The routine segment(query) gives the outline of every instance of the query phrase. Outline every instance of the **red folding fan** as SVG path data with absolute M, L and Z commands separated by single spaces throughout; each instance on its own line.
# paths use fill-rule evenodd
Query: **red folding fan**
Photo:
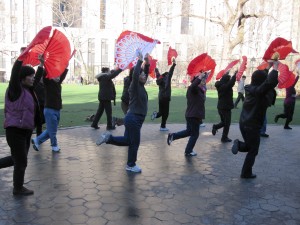
M 284 83 L 280 83 L 278 84 L 278 88 L 282 89 L 283 88 L 288 88 L 292 86 L 294 84 L 295 80 L 295 75 L 292 71 L 288 71 L 289 74 L 288 77 L 287 81 Z
M 168 64 L 168 65 L 172 65 L 172 60 L 173 56 L 175 58 L 177 58 L 178 54 L 176 50 L 171 48 L 170 46 L 169 48 L 167 56 Z
M 45 61 L 44 65 L 47 75 L 46 77 L 50 79 L 58 77 L 61 75 L 68 65 L 70 58 L 71 54 L 71 50 L 70 43 L 67 37 L 60 31 L 55 29 L 51 38 L 44 52 L 44 57 Z
M 279 63 L 278 66 L 278 73 L 279 71 L 278 81 L 281 86 L 285 84 L 288 81 L 291 74 L 290 73 L 288 66 L 282 63 Z
M 236 80 L 239 81 L 247 67 L 246 68 L 247 62 L 247 58 L 246 56 L 242 56 L 242 62 L 238 70 L 238 72 L 236 76 Z
M 149 71 L 149 76 L 153 78 L 153 79 L 156 78 L 155 71 L 157 60 L 152 58 L 151 56 L 148 57 L 149 59 L 150 66 Z
M 268 64 L 268 62 L 267 61 L 263 61 L 257 68 L 259 70 L 263 70 L 267 68 Z
M 226 73 L 237 64 L 240 60 L 235 60 L 231 62 L 230 62 L 225 69 L 221 70 L 218 74 L 217 73 L 216 80 L 218 80 Z
M 288 54 L 293 53 L 298 53 L 297 51 L 293 49 L 292 44 L 292 42 L 280 37 L 279 37 L 274 40 L 271 43 L 265 53 L 263 57 L 264 60 L 276 59 L 281 60 L 285 59 Z
M 189 64 L 187 70 L 187 74 L 190 75 L 191 79 L 202 71 L 210 71 L 210 73 L 207 79 L 206 80 L 207 84 L 210 81 L 213 76 L 216 65 L 215 60 L 214 60 L 206 53 L 204 53 L 194 58 Z
M 46 26 L 48 27 L 45 27 L 38 32 L 35 37 L 22 53 L 20 55 L 18 58 L 23 61 L 23 64 L 30 64 L 33 66 L 39 65 L 38 54 L 42 54 L 45 47 L 49 41 L 49 38 L 51 33 L 52 27 L 50 26 Z

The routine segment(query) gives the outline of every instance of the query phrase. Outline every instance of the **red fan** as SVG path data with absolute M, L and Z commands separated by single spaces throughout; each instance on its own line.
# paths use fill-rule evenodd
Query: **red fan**
M 287 74 L 288 74 L 288 78 L 286 82 L 284 83 L 280 83 L 278 84 L 278 88 L 282 89 L 283 88 L 287 88 L 293 85 L 295 81 L 295 75 L 292 71 L 288 71 Z
M 43 54 L 50 40 L 50 37 L 43 42 L 44 43 L 38 44 L 37 44 L 30 49 L 26 55 L 23 61 L 23 63 L 24 65 L 29 64 L 33 66 L 35 66 L 39 65 L 40 61 L 38 60 L 38 56 L 41 54 Z
M 246 56 L 242 56 L 242 60 L 243 60 L 239 68 L 238 72 L 236 76 L 236 80 L 239 81 L 247 67 L 246 68 L 247 62 L 247 58 Z
M 286 83 L 289 79 L 290 75 L 291 75 L 289 69 L 287 65 L 280 63 L 278 65 L 278 69 L 279 73 L 278 80 L 279 84 L 282 85 Z
M 49 39 L 52 28 L 51 26 L 47 26 L 40 30 L 35 37 L 27 47 L 20 55 L 18 58 L 23 61 L 23 64 L 30 64 L 34 66 L 38 65 L 39 63 L 39 62 L 37 58 L 36 59 L 31 55 L 28 56 L 28 55 L 31 50 L 37 45 L 41 45 L 45 44 L 46 41 L 49 41 Z M 36 60 L 37 60 L 38 62 L 36 65 Z M 30 63 L 35 63 L 35 65 L 34 65 Z M 37 49 L 39 48 L 38 46 Z M 26 58 L 28 57 L 28 59 Z
M 227 66 L 224 71 L 225 71 L 225 74 L 227 72 L 232 68 L 238 63 L 239 63 L 240 60 L 235 60 L 231 62 L 227 65 Z
M 293 49 L 292 44 L 292 42 L 280 37 L 279 37 L 274 40 L 273 40 L 268 48 L 265 53 L 263 57 L 264 60 L 276 59 L 277 57 L 280 61 L 281 60 L 285 59 L 288 54 L 291 53 L 298 53 L 297 51 Z
M 216 80 L 219 80 L 225 73 L 225 69 L 221 70 L 218 74 L 217 73 Z
M 194 58 L 189 64 L 187 70 L 187 74 L 191 76 L 191 79 L 200 72 L 203 71 L 210 71 L 210 73 L 206 81 L 208 83 L 211 79 L 214 73 L 214 68 L 215 70 L 216 65 L 215 61 L 206 53 L 204 53 Z
M 120 34 L 120 35 L 117 40 L 115 46 L 115 61 L 117 65 L 120 69 L 124 70 L 128 68 L 132 68 L 136 63 L 138 59 L 136 55 L 136 50 L 141 50 L 143 55 L 147 53 L 149 53 L 153 50 L 157 43 L 160 44 L 160 41 L 153 39 L 139 33 L 129 31 L 125 31 Z
M 147 57 L 149 58 L 150 67 L 149 70 L 149 74 L 154 80 L 155 76 L 156 78 L 155 71 L 157 60 L 152 58 L 151 56 Z
M 171 48 L 170 46 L 169 48 L 167 57 L 168 63 L 168 65 L 172 65 L 172 57 L 173 57 L 177 58 L 178 54 L 176 50 Z
M 217 74 L 216 79 L 217 80 L 218 80 L 226 73 L 240 61 L 241 60 L 235 60 L 231 62 L 230 62 L 224 70 L 222 70 Z
M 263 70 L 267 68 L 268 64 L 268 62 L 264 61 L 256 68 L 259 70 Z
M 44 56 L 45 60 L 45 64 L 44 64 L 47 75 L 46 77 L 50 79 L 55 78 L 60 76 L 68 65 L 70 59 L 71 53 L 71 49 L 69 41 L 65 35 L 61 32 L 60 31 L 55 29 L 46 49 L 45 48 Z

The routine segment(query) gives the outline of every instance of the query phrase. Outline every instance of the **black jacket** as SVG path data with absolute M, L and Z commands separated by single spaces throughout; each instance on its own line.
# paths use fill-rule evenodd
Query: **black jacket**
M 232 89 L 235 83 L 236 79 L 236 75 L 235 73 L 232 77 L 226 80 L 226 76 L 230 76 L 228 75 L 224 75 L 221 79 L 221 80 L 216 82 L 215 85 L 216 88 L 218 93 L 218 101 L 217 108 L 220 109 L 230 110 L 234 108 L 233 97 L 233 91 Z
M 205 101 L 206 97 L 205 96 L 205 92 L 204 88 L 199 87 L 199 85 L 201 82 L 201 80 L 195 77 L 191 85 L 188 87 L 186 95 L 187 101 L 187 107 L 185 115 L 185 117 L 192 118 L 205 119 Z
M 276 96 L 276 92 L 274 89 L 278 83 L 278 71 L 272 70 L 269 74 L 264 82 L 258 85 L 252 84 L 245 86 L 245 98 L 242 111 L 240 117 L 240 125 L 247 126 L 259 129 L 262 127 L 266 113 L 268 107 L 275 103 Z
M 112 81 L 113 77 L 114 78 L 122 72 L 121 68 L 117 70 L 113 70 L 109 73 L 106 73 L 100 74 L 98 78 L 97 79 L 99 83 L 99 87 L 98 98 L 99 101 L 104 100 L 110 101 L 111 100 L 115 100 L 116 96 L 116 93 L 114 84 Z
M 156 76 L 157 78 L 156 82 L 159 87 L 159 94 L 158 96 L 160 100 L 166 100 L 170 101 L 171 99 L 171 82 L 173 74 L 176 65 L 177 64 L 173 63 L 169 70 L 169 72 L 164 76 L 160 75 L 157 69 L 155 72 L 156 72 Z

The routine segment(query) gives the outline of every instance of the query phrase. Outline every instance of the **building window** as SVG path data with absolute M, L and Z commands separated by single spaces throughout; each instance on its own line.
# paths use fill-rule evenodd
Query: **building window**
M 105 29 L 106 21 L 106 0 L 101 0 L 100 5 L 100 29 Z
M 94 70 L 95 54 L 95 40 L 94 38 L 90 38 L 89 40 L 88 38 L 88 65 L 90 69 L 92 76 L 94 76 Z
M 182 15 L 181 20 L 181 34 L 188 34 L 189 32 L 189 22 L 190 6 L 190 0 L 185 0 L 187 1 L 182 1 L 181 10 Z
M 166 59 L 167 57 L 168 51 L 170 46 L 169 42 L 163 42 L 163 57 L 162 55 L 163 59 Z
M 53 1 L 53 26 L 66 27 L 81 27 L 82 25 L 82 0 L 70 0 L 68 1 Z
M 175 43 L 175 50 L 176 50 L 178 55 L 177 58 L 180 58 L 181 56 L 181 43 Z
M 102 39 L 101 42 L 101 67 L 109 67 L 108 56 L 108 46 L 107 41 L 106 39 Z

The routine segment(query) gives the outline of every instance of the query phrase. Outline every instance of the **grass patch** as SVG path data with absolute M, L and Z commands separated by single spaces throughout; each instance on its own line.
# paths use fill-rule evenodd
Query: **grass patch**
M 60 127 L 81 126 L 86 125 L 90 125 L 90 122 L 85 121 L 86 117 L 92 114 L 95 114 L 98 107 L 98 85 L 87 85 L 63 84 L 62 92 L 63 106 L 61 113 Z M 185 99 L 186 89 L 172 87 L 172 99 L 170 105 L 170 114 L 167 123 L 185 123 L 186 97 Z M 206 116 L 205 123 L 212 123 L 220 121 L 216 107 L 217 103 L 217 92 L 214 90 L 207 90 L 206 109 Z M 153 111 L 158 109 L 158 86 L 146 86 L 148 94 L 148 114 L 145 123 L 160 123 L 160 119 L 158 119 L 151 121 L 150 116 Z M 273 124 L 275 115 L 279 113 L 283 112 L 283 98 L 277 97 L 275 106 L 269 108 L 267 113 L 268 120 L 268 124 Z M 120 104 L 120 100 L 123 87 L 122 85 L 117 85 L 116 88 L 117 95 L 116 102 L 116 106 L 113 106 L 113 116 L 122 117 L 123 115 Z M 3 124 L 4 114 L 4 99 L 5 91 L 7 87 L 8 83 L 0 83 L 0 123 Z M 240 108 L 232 110 L 232 123 L 238 123 L 239 117 L 241 111 L 241 102 L 239 105 Z M 291 125 L 300 125 L 300 118 L 299 116 L 300 110 L 296 103 L 294 118 Z M 104 112 L 99 124 L 106 124 L 106 116 Z M 0 135 L 4 135 L 4 130 L 3 125 L 0 129 Z M 280 119 L 278 124 L 283 124 L 284 120 Z M 238 95 L 235 93 L 234 98 Z

